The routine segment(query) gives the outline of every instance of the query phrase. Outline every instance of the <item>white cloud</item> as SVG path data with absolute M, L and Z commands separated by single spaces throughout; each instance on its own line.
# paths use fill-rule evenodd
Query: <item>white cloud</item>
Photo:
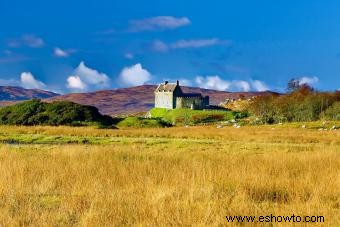
M 22 39 L 27 46 L 34 48 L 36 48 L 44 46 L 44 42 L 43 39 L 40 38 L 33 35 L 24 35 L 22 38 Z
M 222 41 L 216 38 L 211 38 L 213 39 L 203 39 L 185 40 L 180 40 L 174 43 L 170 44 L 171 48 L 174 49 L 195 48 L 199 48 L 211 46 L 224 44 L 228 44 L 231 42 L 229 41 Z
M 42 38 L 40 38 L 34 35 L 27 34 L 17 39 L 13 39 L 9 40 L 7 44 L 8 44 L 9 47 L 13 47 L 14 48 L 18 47 L 25 46 L 32 48 L 39 48 L 45 45 L 45 44 Z
M 269 90 L 269 87 L 263 82 L 258 80 L 254 80 L 253 82 L 252 80 L 252 87 L 257 91 L 265 91 Z
M 299 77 L 299 82 L 300 86 L 302 84 L 306 84 L 313 85 L 318 83 L 319 82 L 319 78 L 315 76 L 314 77 L 310 77 L 304 76 L 300 78 Z
M 101 73 L 94 69 L 92 69 L 86 66 L 83 60 L 75 70 L 74 72 L 76 76 L 80 77 L 86 84 L 93 85 L 101 87 L 105 87 L 108 86 L 109 78 L 105 73 Z
M 71 76 L 67 78 L 67 88 L 74 90 L 78 90 L 82 91 L 87 89 L 87 85 L 83 82 L 79 76 Z
M 20 77 L 21 85 L 22 86 L 25 88 L 32 89 L 41 89 L 46 87 L 46 85 L 42 82 L 34 78 L 34 76 L 29 72 L 23 72 Z
M 195 80 L 196 84 L 200 87 L 207 89 L 212 89 L 224 91 L 230 88 L 231 84 L 229 81 L 225 81 L 218 76 L 216 75 L 214 76 L 209 76 L 205 77 L 205 78 L 201 76 L 197 76 Z
M 174 29 L 185 26 L 189 25 L 191 22 L 187 17 L 175 18 L 177 17 L 167 16 L 158 16 L 156 17 L 148 18 L 140 20 L 134 20 L 130 21 L 130 26 L 128 30 L 130 32 L 153 31 L 156 30 L 161 30 Z
M 79 65 L 74 71 L 72 76 L 68 77 L 67 82 L 67 87 L 71 89 L 74 89 L 87 90 L 91 88 L 104 88 L 109 86 L 109 77 L 104 73 L 98 72 L 97 70 L 87 67 L 83 61 L 79 63 Z
M 167 44 L 159 40 L 155 40 L 152 45 L 152 49 L 155 51 L 159 52 L 163 52 L 163 53 L 168 51 L 169 49 L 169 48 Z
M 130 86 L 135 86 L 142 85 L 149 81 L 151 78 L 151 74 L 145 68 L 144 70 L 142 66 L 139 62 L 138 64 L 129 67 L 125 67 L 121 72 L 119 77 L 120 81 L 123 85 Z
M 236 90 L 240 90 L 246 92 L 250 91 L 250 85 L 247 81 L 237 80 L 236 81 L 232 81 L 232 85 L 234 86 Z
M 264 82 L 257 80 L 249 82 L 248 81 L 240 80 L 232 80 L 230 81 L 221 79 L 218 75 L 213 75 L 215 76 L 205 76 L 207 77 L 197 76 L 195 80 L 195 81 L 198 86 L 203 88 L 224 91 L 228 90 L 231 91 L 237 91 L 248 92 L 253 89 L 250 88 L 256 89 L 254 90 L 258 91 L 265 91 L 270 89 L 265 85 L 265 83 Z
M 74 54 L 75 50 L 71 49 L 64 50 L 58 47 L 57 47 L 55 48 L 54 49 L 54 55 L 57 57 L 65 57 L 63 58 L 69 57 L 73 52 Z
M 180 85 L 187 86 L 192 86 L 193 85 L 192 81 L 191 81 L 187 79 L 179 79 Z
M 201 39 L 183 40 L 179 40 L 175 42 L 168 44 L 164 42 L 159 40 L 155 40 L 152 45 L 152 49 L 155 51 L 160 52 L 166 52 L 171 49 L 171 50 L 180 49 L 187 49 L 191 48 L 191 49 L 208 47 L 212 46 L 221 45 L 228 45 L 232 42 L 227 40 L 222 40 L 215 38 L 211 38 L 213 39 Z

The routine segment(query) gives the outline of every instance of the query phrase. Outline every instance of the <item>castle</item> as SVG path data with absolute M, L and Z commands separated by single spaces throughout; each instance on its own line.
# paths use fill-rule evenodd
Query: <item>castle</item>
M 155 91 L 155 107 L 158 108 L 174 109 L 183 108 L 187 108 L 199 110 L 209 107 L 209 96 L 204 97 L 199 93 L 183 93 L 179 84 L 178 79 L 176 83 L 170 83 L 166 81 L 160 84 Z

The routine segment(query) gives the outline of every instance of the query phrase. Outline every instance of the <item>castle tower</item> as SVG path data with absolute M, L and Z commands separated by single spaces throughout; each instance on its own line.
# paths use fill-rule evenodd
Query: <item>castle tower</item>
M 175 109 L 176 107 L 176 98 L 182 95 L 182 91 L 179 85 L 178 79 L 176 83 L 170 83 L 166 81 L 158 86 L 154 93 L 155 93 L 155 107 L 158 108 Z

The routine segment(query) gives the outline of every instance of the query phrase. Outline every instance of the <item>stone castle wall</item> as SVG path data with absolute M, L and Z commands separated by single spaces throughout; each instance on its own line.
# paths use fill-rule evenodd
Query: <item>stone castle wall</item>
M 172 92 L 159 92 L 155 94 L 155 107 L 160 108 L 172 109 L 176 106 L 174 104 L 174 100 L 173 93 Z
M 182 108 L 199 109 L 204 109 L 208 104 L 209 106 L 209 101 L 208 97 L 201 97 L 198 96 L 194 97 L 177 97 L 176 100 L 176 108 Z

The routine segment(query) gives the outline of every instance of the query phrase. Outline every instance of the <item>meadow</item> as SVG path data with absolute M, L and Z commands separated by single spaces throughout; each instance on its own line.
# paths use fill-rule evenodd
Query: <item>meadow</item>
M 248 126 L 239 128 L 208 126 L 132 129 L 94 129 L 89 127 L 7 126 L 0 126 L 0 226 L 126 226 L 137 225 L 142 226 L 189 225 L 202 226 L 236 226 L 242 223 L 227 223 L 226 215 L 323 215 L 325 223 L 301 223 L 296 226 L 340 226 L 340 130 L 321 131 L 314 129 L 318 123 L 310 123 L 305 129 L 300 125 Z M 288 223 L 278 223 L 280 227 Z

